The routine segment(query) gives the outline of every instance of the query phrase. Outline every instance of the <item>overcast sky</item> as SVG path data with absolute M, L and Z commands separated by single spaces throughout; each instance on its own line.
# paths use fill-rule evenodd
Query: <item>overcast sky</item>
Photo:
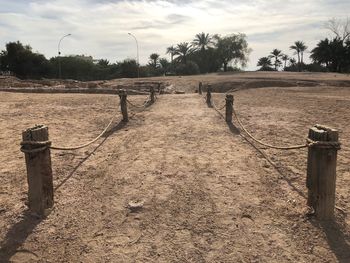
M 239 32 L 245 33 L 248 37 L 248 42 L 253 51 L 250 56 L 249 69 L 255 69 L 258 58 L 267 55 L 273 48 L 277 48 L 288 54 L 294 55 L 288 48 L 295 40 L 303 40 L 312 49 L 319 40 L 328 36 L 328 32 L 324 27 L 324 23 L 331 18 L 346 18 L 350 13 L 350 0 L 224 0 L 220 1 L 208 0 L 201 1 L 181 0 L 133 0 L 129 1 L 115 0 L 57 0 L 53 1 L 45 0 L 0 0 L 0 50 L 4 49 L 6 42 L 20 40 L 23 44 L 30 44 L 34 51 L 38 51 L 49 58 L 57 55 L 57 47 L 60 37 L 69 33 L 73 35 L 62 40 L 61 49 L 63 55 L 78 54 L 92 55 L 96 59 L 106 58 L 112 62 L 118 61 L 128 58 L 136 58 L 136 48 L 135 41 L 126 33 L 130 32 L 136 36 L 139 42 L 140 54 L 140 63 L 147 63 L 149 54 L 156 52 L 165 57 L 165 51 L 168 46 L 186 41 L 192 41 L 196 33 L 204 32 L 214 34 L 226 35 Z

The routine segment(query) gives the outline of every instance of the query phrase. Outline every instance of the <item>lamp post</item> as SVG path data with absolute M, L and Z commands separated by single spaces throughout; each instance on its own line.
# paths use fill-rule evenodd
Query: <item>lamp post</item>
M 139 49 L 138 42 L 136 38 L 133 34 L 129 33 L 128 34 L 134 38 L 136 43 L 137 53 L 137 76 L 139 79 Z
M 60 54 L 61 56 L 60 47 L 62 40 L 66 37 L 71 36 L 71 34 L 66 34 L 68 35 L 64 35 L 59 41 L 58 46 L 58 58 L 59 74 L 59 79 L 61 79 L 61 61 Z

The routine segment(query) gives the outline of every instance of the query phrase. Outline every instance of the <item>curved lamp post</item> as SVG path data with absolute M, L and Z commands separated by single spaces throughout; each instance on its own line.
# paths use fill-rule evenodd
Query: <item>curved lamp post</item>
M 135 39 L 137 51 L 137 76 L 139 79 L 139 49 L 138 42 L 136 38 L 133 34 L 129 33 L 127 34 L 131 36 Z
M 59 79 L 61 79 L 61 61 L 60 57 L 61 53 L 60 51 L 60 47 L 62 40 L 66 37 L 71 36 L 71 34 L 66 34 L 68 35 L 64 35 L 59 41 L 58 46 L 58 58 L 59 74 Z

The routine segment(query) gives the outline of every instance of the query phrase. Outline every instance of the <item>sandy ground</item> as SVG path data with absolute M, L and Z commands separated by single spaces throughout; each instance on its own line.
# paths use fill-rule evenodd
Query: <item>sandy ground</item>
M 146 78 L 133 78 L 135 79 L 126 78 L 102 81 L 97 81 L 83 82 L 72 80 L 22 80 L 12 77 L 6 77 L 0 76 L 0 90 L 19 88 L 21 92 L 34 88 L 37 90 L 49 92 L 71 92 L 75 89 L 82 93 L 87 93 L 91 92 L 102 93 L 106 92 L 110 94 L 115 89 L 148 89 L 151 84 L 157 87 L 156 83 L 160 83 L 163 88 L 166 87 L 166 93 L 174 93 L 177 91 L 191 93 L 198 89 L 198 84 L 201 80 L 205 88 L 207 84 L 212 85 L 213 90 L 218 92 L 227 91 L 231 89 L 239 89 L 267 87 L 291 87 L 300 86 L 304 87 L 323 86 L 329 86 L 350 87 L 350 74 L 326 73 L 312 73 L 304 72 L 300 73 L 290 72 L 229 72 L 225 73 L 214 73 L 202 75 L 169 77 L 165 76 Z
M 85 149 L 70 152 L 52 151 L 55 192 L 55 208 L 45 220 L 38 219 L 26 211 L 26 177 L 23 154 L 19 150 L 21 131 L 38 123 L 48 124 L 52 143 L 61 146 L 83 143 L 97 135 L 116 110 L 118 100 L 117 96 L 101 95 L 60 94 L 55 95 L 0 93 L 1 142 L 0 157 L 0 262 L 268 262 L 350 262 L 350 202 L 349 130 L 350 88 L 321 86 L 252 89 L 235 92 L 235 108 L 250 131 L 267 142 L 281 145 L 303 143 L 309 129 L 315 122 L 339 128 L 342 147 L 338 157 L 337 200 L 336 220 L 332 223 L 322 224 L 306 216 L 306 150 L 281 151 L 260 148 L 274 163 L 269 163 L 258 151 L 240 137 L 235 126 L 227 126 L 218 113 L 207 106 L 198 94 L 172 95 L 161 95 L 156 103 L 142 112 L 134 112 L 127 126 L 116 122 L 111 132 L 97 143 Z M 128 202 L 141 200 L 145 205 L 139 212 L 131 212 L 127 206 Z M 220 107 L 223 103 L 224 94 L 214 94 L 214 101 Z M 141 96 L 133 96 L 129 99 L 139 105 L 145 98 Z

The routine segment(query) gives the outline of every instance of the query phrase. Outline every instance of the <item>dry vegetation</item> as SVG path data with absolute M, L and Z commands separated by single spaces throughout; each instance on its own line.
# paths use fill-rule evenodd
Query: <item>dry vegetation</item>
M 337 173 L 336 219 L 334 223 L 322 224 L 306 215 L 306 150 L 281 151 L 259 148 L 272 160 L 272 164 L 238 135 L 235 126 L 229 128 L 217 112 L 207 106 L 198 94 L 165 95 L 145 111 L 133 113 L 128 125 L 115 124 L 115 128 L 97 143 L 85 149 L 70 152 L 52 151 L 55 192 L 55 208 L 44 221 L 29 214 L 25 205 L 27 187 L 23 154 L 19 150 L 21 131 L 38 123 L 48 124 L 51 139 L 55 145 L 67 145 L 83 143 L 98 134 L 114 113 L 118 104 L 118 97 L 111 95 L 0 93 L 0 137 L 2 145 L 0 152 L 0 262 L 135 262 L 350 262 L 350 187 L 350 130 L 348 126 L 350 113 L 350 76 L 334 74 L 246 73 L 230 75 L 210 75 L 176 78 L 158 78 L 152 79 L 172 85 L 172 90 L 195 91 L 199 81 L 212 84 L 215 89 L 248 88 L 235 92 L 235 108 L 248 129 L 259 138 L 267 142 L 280 145 L 303 143 L 310 127 L 318 122 L 339 129 L 343 149 L 339 151 Z M 127 208 L 128 202 L 142 200 L 145 204 L 140 211 L 133 213 Z M 114 87 L 123 81 L 123 85 L 132 85 L 131 80 L 117 80 L 102 84 Z M 224 94 L 214 94 L 214 100 L 218 106 L 223 105 Z M 140 105 L 145 96 L 130 96 L 130 100 Z

